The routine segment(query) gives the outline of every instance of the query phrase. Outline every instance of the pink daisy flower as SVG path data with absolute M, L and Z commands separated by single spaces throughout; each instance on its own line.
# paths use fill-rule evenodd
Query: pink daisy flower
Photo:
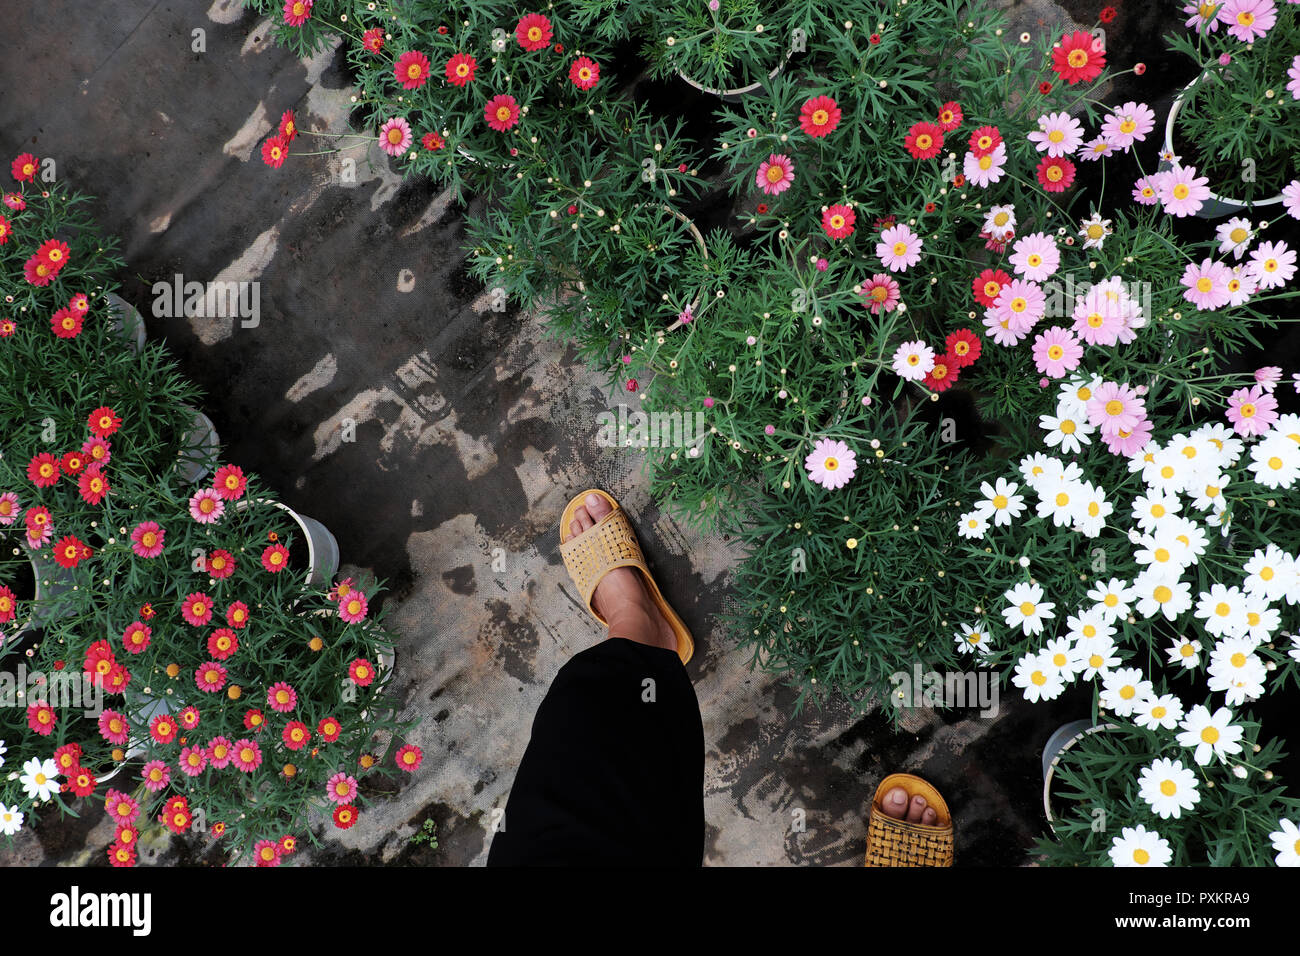
M 1276 23 L 1276 9 L 1273 0 L 1226 0 L 1218 10 L 1217 19 L 1227 27 L 1227 33 L 1243 43 L 1251 43 L 1267 34 Z
M 844 239 L 853 233 L 856 219 L 855 213 L 849 205 L 837 204 L 826 208 L 822 216 L 822 227 L 825 233 L 832 239 Z
M 1072 315 L 1074 331 L 1089 345 L 1111 346 L 1117 344 L 1124 325 L 1124 313 L 1118 302 L 1111 300 L 1104 290 L 1094 286 L 1086 293 L 1076 297 L 1076 302 Z
M 251 739 L 243 738 L 232 743 L 230 750 L 230 761 L 239 771 L 248 773 L 257 769 L 262 761 L 262 755 L 259 745 Z
M 198 690 L 209 693 L 215 693 L 224 687 L 227 677 L 227 671 L 223 665 L 215 661 L 210 661 L 201 665 L 196 669 L 194 677 L 196 686 Z
M 1232 269 L 1232 273 L 1227 283 L 1227 288 L 1229 296 L 1228 305 L 1234 307 L 1245 304 L 1257 290 L 1257 282 L 1254 276 L 1244 270 L 1242 266 L 1237 266 Z
M 1276 398 L 1257 385 L 1247 389 L 1238 389 L 1229 398 L 1226 416 L 1233 426 L 1235 432 L 1243 437 L 1265 434 L 1278 417 Z
M 790 187 L 794 179 L 794 164 L 790 157 L 780 154 L 771 154 L 759 167 L 756 179 L 756 184 L 763 193 L 769 195 L 779 195 Z
M 413 136 L 410 126 L 403 117 L 394 117 L 385 122 L 381 127 L 379 133 L 379 144 L 381 149 L 390 156 L 400 157 L 408 150 L 413 140 Z
M 1115 147 L 1105 138 L 1100 136 L 1087 143 L 1079 149 L 1077 155 L 1082 161 L 1097 161 L 1114 153 Z
M 180 770 L 186 775 L 192 777 L 198 776 L 205 768 L 207 764 L 207 758 L 205 750 L 202 746 L 195 745 L 182 748 L 178 762 Z
M 146 763 L 142 769 L 142 778 L 147 789 L 155 793 L 165 789 L 170 781 L 170 769 L 162 760 L 153 760 Z
M 310 18 L 314 0 L 286 0 L 283 10 L 284 23 L 290 26 L 300 27 Z
M 1294 99 L 1300 100 L 1300 54 L 1296 54 L 1288 70 L 1287 75 L 1290 81 L 1286 86 L 1286 90 L 1291 93 Z
M 1043 282 L 1056 271 L 1060 263 L 1060 253 L 1055 241 L 1051 236 L 1041 232 L 1036 232 L 1022 237 L 1015 242 L 1010 260 L 1014 270 L 1028 280 L 1035 282 Z
M 1149 419 L 1143 418 L 1130 430 L 1123 430 L 1112 433 L 1102 433 L 1101 438 L 1111 453 L 1118 456 L 1131 457 L 1139 453 L 1150 442 L 1152 435 L 1152 424 Z
M 1229 297 L 1227 285 L 1232 276 L 1232 272 L 1225 264 L 1206 258 L 1199 265 L 1188 263 L 1180 280 L 1185 289 L 1184 298 L 1202 311 L 1219 309 L 1228 303 Z
M 861 292 L 864 299 L 864 306 L 870 309 L 872 315 L 878 315 L 881 311 L 890 312 L 896 308 L 900 298 L 900 288 L 897 282 L 887 274 L 874 274 L 863 286 Z
M 254 846 L 254 862 L 256 867 L 275 867 L 281 864 L 281 855 L 277 841 L 264 839 L 256 842 Z
M 368 602 L 365 594 L 358 590 L 354 589 L 338 602 L 338 614 L 346 623 L 359 623 L 365 618 L 368 610 Z
M 1038 152 L 1046 152 L 1049 156 L 1060 157 L 1070 155 L 1083 143 L 1084 136 L 1082 127 L 1079 121 L 1066 112 L 1059 112 L 1041 115 L 1038 119 L 1038 129 L 1029 133 L 1027 138 L 1036 145 Z
M 838 489 L 848 483 L 856 472 L 856 455 L 846 444 L 840 441 L 823 438 L 817 441 L 812 452 L 805 458 L 805 468 L 811 481 L 831 490 Z
M 16 521 L 20 508 L 19 498 L 15 492 L 6 492 L 0 495 L 0 525 L 7 526 L 11 525 Z
M 1267 366 L 1256 369 L 1254 373 L 1254 377 L 1257 384 L 1267 392 L 1273 392 L 1280 381 L 1282 376 L 1282 368 L 1275 366 Z
M 291 711 L 297 703 L 297 694 L 293 687 L 287 682 L 281 681 L 272 685 L 267 692 L 267 704 L 273 710 L 283 713 Z
M 1145 402 L 1126 384 L 1108 381 L 1098 387 L 1085 406 L 1090 424 L 1100 429 L 1103 435 L 1116 432 L 1133 430 L 1146 415 Z
M 140 804 L 129 794 L 110 788 L 105 795 L 105 811 L 113 819 L 114 823 L 120 826 L 133 824 L 141 812 Z
M 986 336 L 990 337 L 996 344 L 1006 347 L 1014 346 L 1024 339 L 1028 333 L 1028 329 L 1022 329 L 1012 323 L 1011 319 L 1003 317 L 995 308 L 988 308 L 985 313 L 983 323 Z
M 923 248 L 923 240 L 905 224 L 899 224 L 882 230 L 880 241 L 876 245 L 875 252 L 887 269 L 893 272 L 904 272 L 911 266 L 919 262 Z
M 224 502 L 215 490 L 210 488 L 202 488 L 189 499 L 189 511 L 191 516 L 197 523 L 206 524 L 216 523 L 224 512 Z
M 989 152 L 978 156 L 974 151 L 967 153 L 963 161 L 963 172 L 969 182 L 982 188 L 988 188 L 991 184 L 996 183 L 1002 178 L 1005 168 L 1007 153 L 1005 142 L 1001 142 Z
M 1038 370 L 1043 374 L 1055 379 L 1063 378 L 1066 373 L 1078 367 L 1083 351 L 1083 346 L 1070 330 L 1058 326 L 1054 326 L 1037 335 L 1034 341 L 1032 352 Z
M 1159 186 L 1159 198 L 1166 213 L 1180 218 L 1195 214 L 1202 206 L 1211 193 L 1208 187 L 1208 177 L 1196 177 L 1196 168 L 1177 165 L 1165 172 Z
M 1137 203 L 1148 206 L 1156 204 L 1159 200 L 1158 187 L 1153 176 L 1144 176 L 1135 181 L 1132 197 Z
M 326 787 L 326 795 L 328 799 L 337 804 L 343 804 L 350 803 L 357 794 L 357 779 L 341 771 L 329 778 Z
M 1262 242 L 1250 255 L 1250 260 L 1245 269 L 1256 281 L 1259 289 L 1267 290 L 1280 287 L 1293 278 L 1296 272 L 1296 252 L 1288 249 L 1284 241 Z
M 125 746 L 128 740 L 130 727 L 125 717 L 121 713 L 111 710 L 104 710 L 99 716 L 98 725 L 101 736 L 108 742 L 116 746 Z
M 1219 8 L 1215 0 L 1193 0 L 1183 6 L 1182 12 L 1190 15 L 1184 25 L 1190 30 L 1207 33 L 1212 33 L 1218 30 L 1219 24 L 1217 14 Z
M 1300 179 L 1291 181 L 1282 191 L 1283 204 L 1288 214 L 1295 219 L 1300 219 Z
M 154 558 L 162 553 L 165 531 L 154 521 L 145 521 L 136 526 L 131 533 L 132 549 L 137 556 L 144 558 Z
M 1045 313 L 1046 298 L 1042 288 L 1034 282 L 1013 278 L 1010 283 L 1004 285 L 994 301 L 993 308 L 999 320 L 1008 320 L 1010 328 L 1019 333 L 1027 333 Z
M 225 769 L 230 763 L 234 757 L 233 745 L 227 737 L 219 736 L 211 740 L 206 750 L 206 754 L 209 764 L 215 769 Z
M 181 607 L 182 616 L 186 623 L 195 626 L 204 626 L 211 620 L 213 603 L 212 598 L 201 592 L 194 592 L 186 596 Z
M 1155 113 L 1145 104 L 1131 101 L 1123 104 L 1106 117 L 1101 126 L 1101 135 L 1116 148 L 1128 151 L 1134 142 L 1144 141 L 1146 137 L 1155 127 Z
M 230 627 L 238 630 L 243 628 L 248 624 L 250 614 L 249 609 L 246 603 L 242 601 L 234 601 L 228 607 L 226 613 L 226 619 L 227 623 Z
M 111 442 L 100 436 L 93 436 L 81 445 L 81 452 L 87 457 L 90 462 L 106 465 L 111 459 Z

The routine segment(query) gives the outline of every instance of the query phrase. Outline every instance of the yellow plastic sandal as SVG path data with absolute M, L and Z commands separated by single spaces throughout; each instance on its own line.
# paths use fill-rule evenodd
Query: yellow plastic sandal
M 875 792 L 870 810 L 865 867 L 951 867 L 954 859 L 954 830 L 951 815 L 945 801 L 936 789 L 923 779 L 910 774 L 891 774 L 882 781 Z M 908 822 L 886 815 L 883 811 L 883 796 L 895 787 L 902 787 L 907 793 L 909 802 L 918 794 L 936 811 L 937 819 L 935 826 Z
M 677 636 L 677 652 L 683 664 L 689 662 L 694 652 L 694 641 L 687 627 L 662 595 L 646 564 L 635 533 L 625 513 L 612 497 L 600 489 L 589 489 L 575 496 L 567 505 L 562 515 L 560 525 L 561 556 L 568 571 L 590 613 L 603 625 L 609 625 L 595 608 L 592 599 L 597 586 L 606 573 L 621 566 L 639 569 L 647 585 L 648 592 Z M 577 537 L 572 537 L 569 529 L 575 512 L 589 494 L 595 494 L 609 503 L 611 510 L 592 528 Z

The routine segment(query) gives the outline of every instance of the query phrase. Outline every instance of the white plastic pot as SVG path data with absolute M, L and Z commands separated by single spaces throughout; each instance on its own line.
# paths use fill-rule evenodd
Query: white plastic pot
M 210 473 L 220 451 L 219 437 L 213 423 L 209 417 L 197 409 L 187 408 L 193 415 L 192 423 L 183 435 L 181 448 L 175 468 L 182 480 L 187 483 L 193 483 L 202 479 Z
M 114 315 L 111 325 L 138 354 L 146 342 L 146 330 L 143 318 L 137 309 L 114 293 L 107 293 L 106 297 L 109 303 L 110 314 Z
M 747 96 L 763 89 L 767 83 L 774 79 L 784 71 L 790 55 L 788 52 L 769 74 L 765 80 L 759 80 L 742 87 L 729 89 L 716 89 L 705 86 L 688 75 L 680 69 L 676 71 L 678 77 L 694 88 L 704 93 L 717 96 L 725 102 L 735 103 L 741 101 Z
M 340 554 L 337 542 L 331 532 L 318 520 L 298 513 L 282 502 L 258 499 L 258 504 L 270 504 L 284 511 L 294 520 L 308 547 L 308 569 L 305 580 L 309 587 L 321 587 L 331 581 L 340 564 Z M 236 502 L 236 510 L 243 510 L 250 504 L 247 499 Z
M 1065 752 L 1089 735 L 1099 732 L 1119 729 L 1117 725 L 1111 724 L 1094 725 L 1090 719 L 1081 719 L 1063 725 L 1052 734 L 1044 746 L 1042 761 L 1044 778 L 1042 800 L 1047 822 L 1054 829 L 1054 819 L 1050 804 L 1051 789 L 1057 767 Z
M 1220 195 L 1211 190 L 1209 197 L 1195 215 L 1204 219 L 1215 219 L 1241 212 L 1277 205 L 1284 200 L 1280 193 L 1274 197 L 1251 202 L 1245 202 Z M 1170 109 L 1165 126 L 1163 151 L 1174 156 L 1174 131 L 1176 118 L 1187 93 L 1205 74 L 1191 81 L 1175 99 Z M 1171 169 L 1171 164 L 1162 160 L 1159 165 L 1159 172 Z

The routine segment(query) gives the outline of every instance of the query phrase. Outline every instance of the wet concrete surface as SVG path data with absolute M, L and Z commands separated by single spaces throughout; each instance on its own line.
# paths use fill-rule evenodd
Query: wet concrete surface
M 266 25 L 231 1 L 53 0 L 34 5 L 3 0 L 6 33 L 20 48 L 0 61 L 0 153 L 53 156 L 61 178 L 97 198 L 92 208 L 104 230 L 120 236 L 127 262 L 121 293 L 142 308 L 151 338 L 164 338 L 189 376 L 202 385 L 229 459 L 263 476 L 293 507 L 325 522 L 338 537 L 346 572 L 364 570 L 389 580 L 388 625 L 398 633 L 396 690 L 405 715 L 424 718 L 411 739 L 426 751 L 424 767 L 395 794 L 373 802 L 345 834 L 319 827 L 325 846 L 301 852 L 303 864 L 482 864 L 495 810 L 504 806 L 536 707 L 563 661 L 601 636 L 584 613 L 559 559 L 556 521 L 570 495 L 591 485 L 610 489 L 631 512 L 662 587 L 697 636 L 693 675 L 705 720 L 707 863 L 724 865 L 855 864 L 865 852 L 865 812 L 876 784 L 889 771 L 914 770 L 941 787 L 957 817 L 959 865 L 1020 865 L 1041 828 L 1039 750 L 1053 728 L 1083 712 L 1081 700 L 1031 707 L 1005 694 L 998 719 L 921 711 L 905 716 L 901 733 L 877 707 L 857 716 L 844 702 L 794 715 L 794 692 L 759 672 L 712 622 L 728 597 L 728 570 L 738 558 L 727 542 L 694 534 L 651 503 L 635 452 L 598 446 L 596 415 L 620 401 L 528 312 L 495 310 L 464 268 L 464 209 L 425 182 L 403 182 L 379 152 L 353 150 L 356 182 L 341 182 L 339 156 L 292 156 L 280 171 L 262 165 L 259 143 L 290 107 L 304 131 L 346 132 L 351 90 L 333 49 L 306 62 L 268 44 Z M 151 285 L 180 273 L 188 280 L 260 282 L 260 323 L 247 329 L 236 320 L 156 317 L 151 311 Z M 100 863 L 111 836 L 93 812 L 78 822 L 47 818 L 24 837 L 11 863 Z M 201 842 L 188 838 L 142 846 L 142 862 L 219 863 Z M 1055 24 L 1061 12 L 1045 4 L 1015 4 L 1021 14 Z M 438 824 L 438 851 L 410 841 L 429 818 Z M 303 135 L 294 152 L 329 148 L 332 140 Z M 195 29 L 205 30 L 206 52 L 190 49 Z

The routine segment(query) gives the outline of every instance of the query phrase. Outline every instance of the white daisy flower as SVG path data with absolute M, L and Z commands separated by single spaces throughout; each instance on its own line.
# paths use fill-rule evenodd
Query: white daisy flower
M 1077 671 L 1082 679 L 1090 680 L 1101 674 L 1104 680 L 1112 671 L 1123 663 L 1122 659 L 1118 656 L 1115 643 L 1110 637 L 1100 637 L 1080 639 L 1075 643 L 1074 650 Z
M 1114 510 L 1114 505 L 1106 500 L 1104 489 L 1086 482 L 1079 486 L 1082 492 L 1075 515 L 1074 529 L 1089 538 L 1095 537 L 1101 533 Z
M 1258 484 L 1271 489 L 1281 488 L 1288 489 L 1300 478 L 1300 446 L 1283 435 L 1271 435 L 1251 448 L 1251 463 L 1249 468 Z
M 1111 220 L 1101 218 L 1100 214 L 1094 212 L 1089 218 L 1082 221 L 1078 235 L 1084 239 L 1082 249 L 1102 248 L 1106 238 L 1112 234 Z
M 1158 729 L 1173 730 L 1184 715 L 1184 709 L 1180 699 L 1173 694 L 1164 694 L 1145 700 L 1142 707 L 1135 712 L 1134 720 L 1138 725 L 1153 730 Z
M 1096 603 L 1108 622 L 1112 622 L 1127 617 L 1130 612 L 1130 603 L 1136 599 L 1136 593 L 1125 580 L 1112 578 L 1105 583 L 1099 582 L 1087 593 L 1087 597 Z
M 994 236 L 1013 234 L 1017 224 L 1014 204 L 992 205 L 985 215 L 984 224 L 984 231 Z
M 1179 818 L 1183 810 L 1189 810 L 1201 799 L 1195 772 L 1183 765 L 1180 761 L 1157 757 L 1148 767 L 1143 768 L 1139 776 L 1139 796 L 1148 803 L 1154 813 L 1164 819 L 1171 817 Z
M 1036 453 L 1026 457 L 1019 462 L 1019 471 L 1026 484 L 1037 492 L 1040 484 L 1048 474 L 1049 465 L 1056 460 L 1042 453 Z
M 1264 663 L 1254 652 L 1254 644 L 1247 638 L 1229 638 L 1219 642 L 1211 652 L 1208 670 L 1209 678 L 1208 689 L 1213 692 L 1225 692 L 1228 705 L 1237 706 L 1262 696 L 1267 673 Z
M 1180 745 L 1195 749 L 1193 757 L 1197 764 L 1204 766 L 1213 758 L 1226 763 L 1229 755 L 1241 752 L 1243 748 L 1240 741 L 1244 733 L 1243 728 L 1230 723 L 1233 713 L 1226 707 L 1221 707 L 1212 715 L 1204 705 L 1195 705 L 1181 723 L 1182 731 L 1176 738 Z
M 1270 833 L 1269 837 L 1273 848 L 1277 853 L 1275 864 L 1280 867 L 1295 867 L 1300 866 L 1300 828 L 1290 819 L 1283 818 L 1279 820 L 1277 831 Z
M 1113 867 L 1167 867 L 1172 859 L 1173 854 L 1168 841 L 1159 836 L 1158 832 L 1146 830 L 1144 825 L 1139 824 L 1135 827 L 1124 827 L 1120 836 L 1113 839 L 1109 854 Z
M 953 635 L 960 651 L 964 653 L 973 653 L 979 656 L 986 656 L 991 653 L 990 636 L 982 625 L 960 624 L 961 630 Z
M 1294 562 L 1290 555 L 1271 542 L 1263 549 L 1256 549 L 1252 557 L 1244 566 L 1247 576 L 1243 583 L 1243 587 L 1248 593 L 1262 597 L 1270 602 L 1281 600 L 1285 592 L 1287 574 Z
M 1208 539 L 1203 528 L 1194 521 L 1180 515 L 1170 516 L 1165 525 L 1173 540 L 1186 549 L 1186 556 L 1188 564 L 1196 564 L 1199 558 L 1205 553 L 1208 543 Z
M 16 804 L 8 808 L 0 801 L 0 835 L 12 836 L 21 830 L 24 819 L 24 815 Z
M 1199 666 L 1201 646 L 1199 642 L 1182 636 L 1165 650 L 1170 664 L 1176 664 L 1186 669 L 1193 669 Z
M 1145 465 L 1142 472 L 1142 478 L 1149 488 L 1168 495 L 1181 493 L 1186 489 L 1188 481 L 1195 475 L 1192 464 L 1185 457 L 1172 449 L 1167 447 L 1155 453 L 1151 462 Z
M 1136 497 L 1132 505 L 1132 515 L 1141 530 L 1148 533 L 1153 532 L 1159 523 L 1169 516 L 1177 514 L 1181 508 L 1181 501 L 1175 496 L 1162 494 L 1157 491 L 1149 494 Z
M 52 758 L 47 758 L 43 761 L 38 758 L 31 758 L 23 764 L 23 774 L 19 780 L 28 798 L 34 801 L 46 802 L 52 799 L 52 795 L 60 790 L 60 785 L 56 779 L 60 772 L 58 766 Z
M 1300 635 L 1291 635 L 1292 647 L 1288 654 L 1295 661 L 1300 662 Z
M 1244 448 L 1244 443 L 1229 426 L 1219 422 L 1203 425 L 1189 433 L 1194 437 L 1207 439 L 1218 449 L 1221 456 L 1220 469 L 1226 469 L 1236 464 L 1240 457 Z
M 1246 629 L 1245 604 L 1244 594 L 1236 587 L 1230 588 L 1215 582 L 1208 591 L 1200 592 L 1195 611 L 1195 615 L 1203 621 L 1206 632 L 1213 637 L 1229 636 L 1234 637 L 1242 635 Z
M 1139 540 L 1140 547 L 1134 551 L 1133 559 L 1145 568 L 1139 577 L 1144 579 L 1178 580 L 1189 561 L 1189 549 L 1172 534 L 1166 526 L 1155 535 L 1142 535 Z
M 1138 614 L 1145 618 L 1150 618 L 1160 612 L 1166 619 L 1172 621 L 1192 606 L 1191 586 L 1186 582 L 1170 579 L 1160 573 L 1150 574 L 1143 572 L 1133 581 L 1137 599 L 1136 609 Z
M 1084 418 L 1076 417 L 1067 410 L 1063 413 L 1059 410 L 1056 416 L 1041 415 L 1039 425 L 1047 432 L 1044 441 L 1047 446 L 1068 454 L 1076 454 L 1082 451 L 1082 447 L 1093 443 L 1090 436 L 1095 429 Z
M 1192 506 L 1198 510 L 1203 511 L 1213 507 L 1223 507 L 1225 502 L 1223 495 L 1225 489 L 1231 480 L 1230 476 L 1222 472 L 1201 476 L 1198 482 L 1188 485 L 1187 492 L 1192 498 Z
M 1099 698 L 1101 705 L 1121 717 L 1131 716 L 1149 698 L 1153 695 L 1153 686 L 1151 681 L 1144 678 L 1141 670 L 1137 668 L 1123 668 L 1114 670 L 1103 676 L 1103 688 Z
M 1274 608 L 1263 598 L 1254 594 L 1247 593 L 1245 600 L 1246 631 L 1244 636 L 1256 646 L 1271 640 L 1281 624 L 1281 615 L 1279 610 Z
M 969 539 L 983 539 L 988 527 L 988 522 L 986 518 L 981 512 L 974 510 L 961 515 L 958 521 L 958 532 L 960 536 Z
M 1002 613 L 1010 628 L 1021 627 L 1025 635 L 1042 633 L 1044 620 L 1054 618 L 1054 603 L 1043 603 L 1044 592 L 1041 585 L 1021 582 L 1004 594 L 1009 606 L 1003 609 Z
M 1057 409 L 1057 415 L 1070 414 L 1076 417 L 1086 419 L 1086 409 L 1087 403 L 1104 382 L 1100 375 L 1087 378 L 1076 375 L 1060 384 Z
M 1085 491 L 1082 485 L 1076 482 L 1054 482 L 1049 476 L 1039 488 L 1040 497 L 1036 510 L 1039 517 L 1046 519 L 1050 517 L 1055 527 L 1069 527 L 1074 523 L 1083 503 Z
M 1022 689 L 1026 700 L 1033 702 L 1055 699 L 1063 692 L 1065 685 L 1061 676 L 1051 665 L 1044 655 L 1030 653 L 1021 658 L 1016 667 L 1012 681 L 1015 686 Z
M 1067 637 L 1057 637 L 1047 642 L 1044 647 L 1041 656 L 1055 671 L 1065 684 L 1072 683 L 1077 675 L 1078 662 L 1073 653 L 1073 642 Z
M 921 381 L 935 366 L 935 351 L 922 340 L 904 342 L 897 349 L 893 356 L 892 367 L 895 373 L 901 378 L 912 381 Z
M 1103 608 L 1093 607 L 1082 610 L 1067 618 L 1067 636 L 1071 641 L 1088 640 L 1099 637 L 1110 638 L 1114 636 L 1115 630 Z
M 1235 217 L 1218 226 L 1216 232 L 1220 243 L 1219 250 L 1220 255 L 1232 254 L 1236 260 L 1240 260 L 1242 256 L 1248 249 L 1254 235 L 1250 220 L 1243 217 Z
M 1208 437 L 1189 434 L 1180 434 L 1173 437 L 1164 449 L 1171 455 L 1178 455 L 1184 458 L 1191 471 L 1188 481 L 1189 485 L 1200 476 L 1216 472 L 1221 470 L 1221 454 L 1219 448 Z
M 1127 457 L 1127 467 L 1130 474 L 1145 472 L 1145 468 L 1153 462 L 1156 454 L 1162 449 L 1160 443 L 1152 439 L 1137 454 Z
M 993 485 L 985 481 L 980 486 L 985 499 L 975 504 L 975 510 L 992 521 L 995 526 L 1006 526 L 1012 524 L 1013 519 L 1018 518 L 1025 510 L 1024 497 L 1016 493 L 1020 486 L 1000 476 Z

